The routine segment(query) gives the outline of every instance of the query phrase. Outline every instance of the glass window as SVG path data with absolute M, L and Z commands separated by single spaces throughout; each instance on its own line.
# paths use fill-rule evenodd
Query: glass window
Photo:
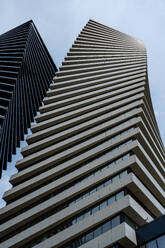
M 116 160 L 116 163 L 118 163 L 122 161 L 122 158 L 120 158 Z
M 104 187 L 108 186 L 111 182 L 111 179 L 109 180 L 104 183 Z
M 96 188 L 95 188 L 89 192 L 91 193 L 91 194 L 96 192 Z
M 49 235 L 51 236 L 57 233 L 57 231 L 55 227 L 54 229 L 53 229 L 49 231 Z
M 107 205 L 107 201 L 105 201 L 101 203 L 100 206 L 100 210 L 106 207 Z
M 75 246 L 75 248 L 79 247 L 81 244 L 79 241 L 80 240 L 75 240 L 74 244 Z
M 83 194 L 83 198 L 84 198 L 90 195 L 90 192 L 87 192 L 84 196 Z
M 110 163 L 110 167 L 111 166 L 115 165 L 115 161 L 114 161 Z
M 127 175 L 129 173 L 126 171 L 124 171 L 120 173 L 120 178 Z
M 72 220 L 72 225 L 76 224 L 77 223 L 77 219 L 75 218 L 76 219 Z
M 92 174 L 88 176 L 88 180 L 89 179 L 93 177 L 93 174 Z
M 76 241 L 74 241 L 72 245 L 72 248 L 77 248 L 78 247 Z
M 134 222 L 133 224 L 131 220 L 130 222 L 130 219 L 126 216 L 124 216 L 125 221 L 128 225 L 134 229 L 136 229 L 136 226 L 134 224 Z
M 89 211 L 84 214 L 84 218 L 85 218 L 91 215 L 91 211 Z
M 106 186 L 112 183 L 112 179 L 109 179 L 106 183 L 105 181 Z
M 158 248 L 164 248 L 165 246 L 165 235 L 162 236 L 157 239 Z
M 127 188 L 126 188 L 122 191 L 124 191 L 124 195 L 130 194 L 129 193 Z
M 61 231 L 61 227 L 59 227 L 61 226 L 57 227 L 56 231 L 57 233 Z M 68 222 L 65 226 L 65 228 L 69 227 Z
M 124 191 L 122 191 L 117 194 L 116 195 L 116 200 L 118 200 L 123 197 L 124 197 Z
M 127 159 L 130 155 L 131 154 L 127 154 L 123 156 L 123 160 Z
M 75 203 L 81 200 L 81 197 L 80 197 L 76 199 L 75 198 Z
M 82 238 L 81 236 L 81 242 L 83 245 L 86 241 L 86 236 L 85 234 Z
M 102 231 L 102 226 L 98 227 L 98 228 L 94 230 L 94 238 L 98 237 L 97 236 L 101 235 Z
M 82 215 L 78 217 L 77 218 L 77 222 L 78 222 L 82 220 L 83 220 L 83 215 Z
M 97 191 L 102 189 L 104 186 L 102 183 L 101 185 L 97 186 Z
M 108 199 L 108 205 L 113 204 L 111 203 L 115 202 L 115 196 L 114 196 Z
M 158 248 L 156 242 L 156 240 L 154 240 L 152 241 L 147 244 L 146 243 L 146 248 Z
M 92 214 L 93 214 L 98 211 L 99 211 L 99 206 L 97 206 L 92 209 Z
M 79 245 L 80 245 L 84 244 L 82 243 L 82 239 L 80 237 L 78 240 Z
M 85 214 L 82 214 L 82 221 L 85 217 L 86 218 Z
M 47 238 L 48 237 L 44 236 L 41 241 L 43 241 L 47 239 Z
M 111 220 L 112 222 L 112 228 L 113 228 L 120 224 L 120 216 L 118 216 L 116 217 Z
M 108 223 L 103 224 L 103 228 L 102 226 L 103 230 L 102 228 L 103 233 L 111 229 L 111 223 L 112 225 L 111 221 L 106 222 Z
M 87 242 L 93 239 L 93 232 L 91 232 L 87 234 L 86 235 L 85 239 L 86 241 Z
M 95 172 L 95 176 L 100 173 L 100 170 L 99 170 Z
M 119 179 L 119 175 L 116 175 L 116 176 L 112 178 L 112 182 L 113 182 Z

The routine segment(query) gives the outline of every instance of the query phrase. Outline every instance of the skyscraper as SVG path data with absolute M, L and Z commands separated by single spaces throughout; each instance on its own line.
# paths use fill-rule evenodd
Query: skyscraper
M 147 224 L 143 226 L 138 228 L 136 232 L 137 234 L 137 243 L 139 248 L 164 248 L 165 246 L 165 215 L 162 216 Z
M 11 162 L 12 154 L 16 154 L 16 147 L 20 147 L 20 141 L 24 140 L 24 136 L 27 132 L 27 130 L 30 126 L 40 106 L 48 88 L 57 69 L 36 28 L 33 21 L 29 21 L 1 35 L 0 36 L 0 178 L 3 169 L 7 169 L 7 161 Z
M 19 172 L 11 177 L 13 188 L 5 193 L 4 198 L 8 205 L 0 210 L 1 228 L 0 234 L 2 247 L 23 247 L 28 248 L 32 247 L 39 248 L 51 247 L 66 248 L 80 247 L 84 248 L 107 247 L 115 248 L 120 247 L 131 248 L 137 246 L 136 229 L 145 224 L 164 214 L 165 198 L 164 190 L 165 188 L 164 149 L 155 118 L 149 90 L 147 71 L 146 50 L 142 42 L 125 34 L 98 23 L 90 20 L 80 33 L 66 57 L 47 93 L 47 97 L 43 99 L 44 104 L 40 109 L 40 114 L 36 118 L 37 124 L 32 127 L 32 134 L 27 138 L 28 146 L 22 149 L 23 159 L 17 162 L 16 166 Z

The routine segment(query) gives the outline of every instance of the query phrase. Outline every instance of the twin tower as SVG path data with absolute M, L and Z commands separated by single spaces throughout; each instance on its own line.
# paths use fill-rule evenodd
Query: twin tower
M 13 187 L 4 194 L 3 198 L 8 204 L 0 210 L 0 248 L 51 248 L 123 248 L 144 247 L 165 248 L 161 244 L 165 230 L 164 210 L 165 204 L 165 152 L 158 128 L 153 109 L 150 95 L 147 72 L 146 50 L 144 44 L 139 40 L 94 21 L 89 20 L 75 41 L 58 71 L 51 58 L 33 22 L 28 22 L 0 36 L 0 164 L 2 169 L 6 169 L 7 163 L 19 145 L 38 110 L 41 112 L 35 118 L 37 124 L 31 127 L 32 134 L 27 137 L 27 145 L 21 152 L 24 158 L 16 162 L 17 173 L 9 179 Z M 164 224 L 164 228 L 159 232 L 158 222 Z M 154 241 L 156 246 L 150 246 Z

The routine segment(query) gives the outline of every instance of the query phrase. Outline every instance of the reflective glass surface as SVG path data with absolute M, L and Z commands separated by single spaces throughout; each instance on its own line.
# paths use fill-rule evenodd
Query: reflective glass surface
M 141 246 L 140 248 L 165 248 L 165 235 L 164 235 L 162 236 L 161 236 L 158 238 L 151 241 L 146 244 Z

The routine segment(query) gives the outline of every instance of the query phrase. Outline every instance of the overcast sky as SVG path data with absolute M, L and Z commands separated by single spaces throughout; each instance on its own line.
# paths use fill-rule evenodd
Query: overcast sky
M 1 34 L 31 19 L 33 20 L 47 47 L 57 67 L 59 67 L 65 56 L 78 34 L 89 19 L 92 19 L 142 40 L 145 44 L 147 48 L 148 58 L 148 62 L 149 80 L 152 99 L 156 116 L 163 141 L 165 142 L 165 127 L 164 123 L 165 119 L 165 99 L 164 95 L 165 91 L 165 51 L 164 47 L 165 43 L 165 0 L 0 0 L 0 6 L 1 10 L 0 19 L 0 34 Z M 6 173 L 3 179 L 0 183 L 0 194 L 2 194 L 2 189 L 10 187 L 7 182 L 10 174 L 13 173 L 13 170 Z M 1 200 L 0 207 L 4 204 Z

